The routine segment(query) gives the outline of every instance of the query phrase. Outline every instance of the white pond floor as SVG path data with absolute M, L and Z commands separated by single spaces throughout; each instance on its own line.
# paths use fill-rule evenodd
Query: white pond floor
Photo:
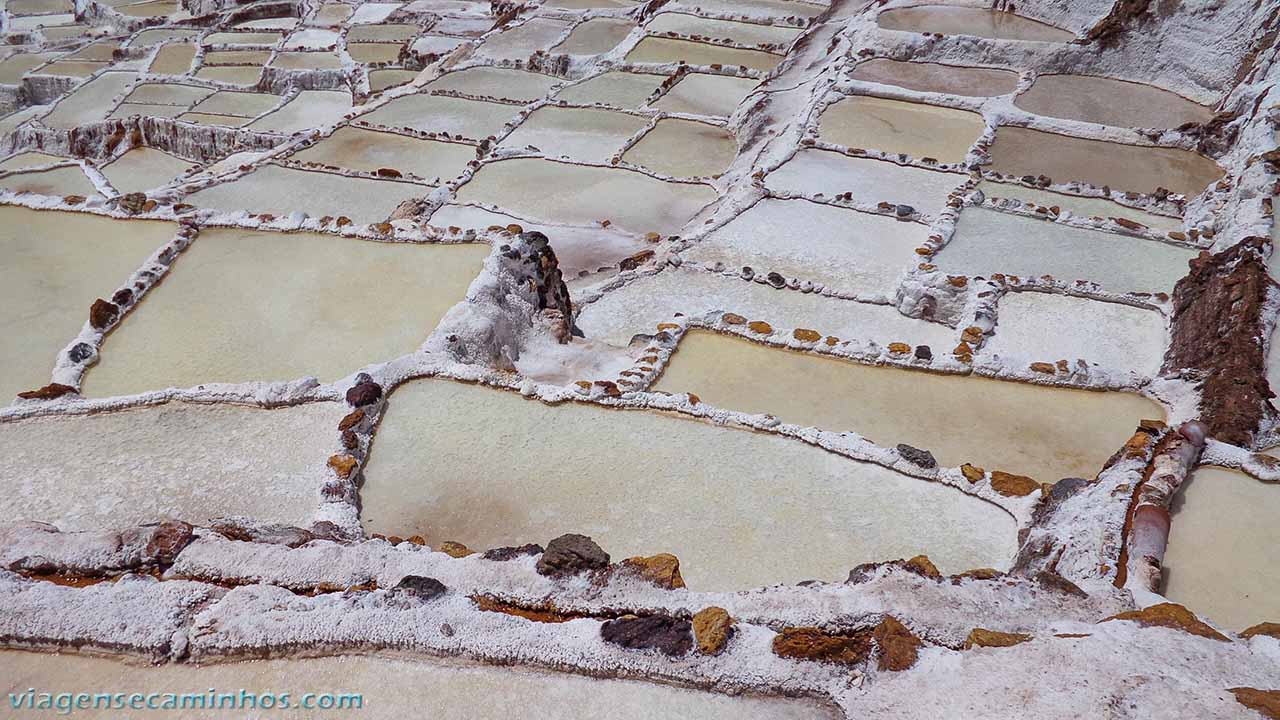
M 0 422 L 0 447 L 6 448 L 6 461 L 0 475 L 8 489 L 0 499 L 0 513 L 13 520 L 36 520 L 53 523 L 63 530 L 118 528 L 168 518 L 203 524 L 218 517 L 241 515 L 263 522 L 307 526 L 320 498 L 318 489 L 332 474 L 325 464 L 336 443 L 334 427 L 349 408 L 340 403 L 315 403 L 273 410 L 231 405 L 199 405 L 174 401 L 163 405 L 87 415 Z
M 550 406 L 515 393 L 443 380 L 420 380 L 394 390 L 372 449 L 361 494 L 364 524 L 369 531 L 401 535 L 422 534 L 430 544 L 453 539 L 476 549 L 549 540 L 567 531 L 588 534 L 616 558 L 670 551 L 680 558 L 683 577 L 692 590 L 726 590 L 814 579 L 840 581 L 858 563 L 928 554 L 945 573 L 979 567 L 1008 567 L 1016 545 L 1014 520 L 997 507 L 949 488 L 841 457 L 797 441 L 648 411 L 616 410 L 575 403 Z

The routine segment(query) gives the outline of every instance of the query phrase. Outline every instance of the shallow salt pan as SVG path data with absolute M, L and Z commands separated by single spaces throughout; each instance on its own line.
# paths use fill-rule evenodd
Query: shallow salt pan
M 0 499 L 0 510 L 6 518 L 51 522 L 63 530 L 118 528 L 170 517 L 201 524 L 221 516 L 243 515 L 261 522 L 307 525 L 319 499 L 319 489 L 328 476 L 326 461 L 332 451 L 334 427 L 347 410 L 342 403 L 315 403 L 275 410 L 228 405 L 204 405 L 173 402 L 164 405 L 88 415 L 38 418 L 0 423 L 0 446 L 6 447 L 6 465 L 0 473 L 9 489 Z
M 416 78 L 419 71 L 392 69 L 377 69 L 369 72 L 370 92 L 376 93 L 391 87 L 395 87 L 410 82 Z
M 586 55 L 593 55 L 606 52 L 617 46 L 636 26 L 631 20 L 608 18 L 595 18 L 576 26 L 567 38 L 553 48 L 552 52 Z
M 336 121 L 351 108 L 352 102 L 351 96 L 346 91 L 330 91 L 304 90 L 282 107 L 252 123 L 251 127 L 256 130 L 290 133 L 325 125 Z
M 379 132 L 353 127 L 342 127 L 315 145 L 293 155 L 288 159 L 305 162 L 317 162 L 349 169 L 373 172 L 383 168 L 412 173 L 429 180 L 436 178 L 449 179 L 457 176 L 465 169 L 467 162 L 475 159 L 476 151 L 474 146 L 420 139 L 386 132 Z
M 0 189 L 25 192 L 58 197 L 72 195 L 87 197 L 97 195 L 97 190 L 78 164 L 46 170 L 16 173 L 0 178 Z
M 1023 383 L 872 366 L 763 346 L 742 339 L 698 331 L 686 336 L 654 389 L 675 393 L 693 392 L 711 406 L 753 413 L 769 413 L 786 422 L 815 426 L 828 431 L 853 431 L 885 447 L 903 443 L 931 451 L 942 466 L 954 467 L 966 462 L 985 468 L 1031 476 L 1044 483 L 1070 476 L 1093 478 L 1107 459 L 1126 442 L 1141 418 L 1164 419 L 1159 405 L 1138 395 L 1041 387 Z
M 156 55 L 149 69 L 151 74 L 165 74 L 180 75 L 188 73 L 196 53 L 196 47 L 193 43 L 177 42 L 163 45 Z
M 766 185 L 772 190 L 824 195 L 830 197 L 847 192 L 852 193 L 854 202 L 872 204 L 883 202 L 909 205 L 925 214 L 938 214 L 945 206 L 948 195 L 966 181 L 965 175 L 898 165 L 892 162 L 849 156 L 834 152 L 815 149 L 802 149 L 789 161 L 766 176 Z
M 201 113 L 233 115 L 243 117 L 255 117 L 276 107 L 284 99 L 279 96 L 263 93 L 228 91 L 220 91 L 212 95 L 195 106 L 193 110 Z
M 589 225 L 608 220 L 632 232 L 642 234 L 653 231 L 663 234 L 675 233 L 706 206 L 717 199 L 715 191 L 706 185 L 666 182 L 626 169 L 577 165 L 532 158 L 515 158 L 486 164 L 457 193 L 457 202 L 491 204 L 530 219 L 576 225 Z
M 899 221 L 893 218 L 823 205 L 804 200 L 783 200 L 765 199 L 756 204 L 686 252 L 686 259 L 697 263 L 722 262 L 731 270 L 750 265 L 757 273 L 778 272 L 787 277 L 813 281 L 844 291 L 877 292 L 892 297 L 902 274 L 915 260 L 914 248 L 927 240 L 929 227 L 916 223 Z
M 776 290 L 769 286 L 695 270 L 670 268 L 656 275 L 638 279 L 619 289 L 611 291 L 595 302 L 583 306 L 578 324 L 588 337 L 625 347 L 636 333 L 655 333 L 657 323 L 670 321 L 677 312 L 696 317 L 717 310 L 733 312 L 754 320 L 765 320 L 778 329 L 808 328 L 843 339 L 873 341 L 885 347 L 892 342 L 930 345 L 936 353 L 954 347 L 957 342 L 955 331 L 944 325 L 906 317 L 890 306 L 836 299 L 790 290 Z
M 537 147 L 546 157 L 563 157 L 586 162 L 605 163 L 634 135 L 647 125 L 645 118 L 609 110 L 544 106 L 525 119 L 501 144 L 506 148 L 519 149 L 529 146 Z
M 1224 171 L 1209 158 L 1189 151 L 1173 148 L 1135 146 L 1074 137 L 1003 125 L 996 131 L 996 138 L 990 150 L 991 170 L 1017 176 L 1044 174 L 1059 183 L 1073 180 L 1124 190 L 1152 193 L 1160 187 L 1191 197 L 1199 194 L 1210 184 L 1222 177 Z
M 126 98 L 126 102 L 135 103 L 180 105 L 189 106 L 202 100 L 214 93 L 213 89 L 187 85 L 168 83 L 144 83 L 135 87 Z
M 513 60 L 526 59 L 536 51 L 548 49 L 571 26 L 568 22 L 539 17 L 535 17 L 520 25 L 506 29 L 488 39 L 478 48 L 477 53 L 481 56 L 497 60 Z
M 343 176 L 335 173 L 300 170 L 267 164 L 242 177 L 200 190 L 188 196 L 187 201 L 195 206 L 232 212 L 245 211 L 270 214 L 283 217 L 295 212 L 301 212 L 315 218 L 345 216 L 360 224 L 384 222 L 402 201 L 426 195 L 426 188 L 412 183 Z M 233 122 L 241 119 L 229 118 Z
M 727 39 L 741 45 L 765 45 L 786 46 L 801 33 L 801 29 L 778 26 L 710 19 L 677 12 L 660 12 L 645 27 L 650 34 L 660 34 L 670 32 L 691 36 L 695 35 L 708 38 Z
M 780 18 L 792 16 L 807 18 L 816 17 L 828 8 L 822 4 L 785 0 L 682 0 L 679 5 L 709 12 L 739 14 Z
M 118 193 L 142 192 L 165 185 L 185 172 L 197 166 L 162 151 L 139 146 L 132 149 L 100 169 Z
M 643 39 L 625 56 L 625 61 L 631 63 L 677 63 L 682 60 L 691 65 L 706 66 L 717 64 L 730 67 L 741 66 L 756 70 L 770 71 L 782 60 L 782 56 L 759 51 L 725 47 L 684 40 L 648 36 Z
M 897 61 L 885 58 L 876 58 L 858 64 L 850 76 L 854 79 L 901 87 L 923 92 L 932 92 L 968 96 L 984 97 L 1004 95 L 1015 91 L 1019 77 L 1017 72 L 1000 69 L 956 66 L 934 63 Z
M 1154 214 L 1125 206 L 1107 199 L 1085 197 L 1047 191 L 1012 183 L 1001 183 L 982 181 L 977 188 L 987 197 L 1019 200 L 1033 203 L 1045 207 L 1057 207 L 1082 217 L 1124 218 L 1143 224 L 1150 228 L 1165 231 L 1181 231 L 1184 223 L 1178 218 Z
M 674 113 L 686 113 L 713 116 L 729 116 L 758 84 L 757 79 L 695 73 L 690 73 L 683 78 L 654 104 L 656 108 Z
M 1274 520 L 1280 513 L 1280 487 L 1258 481 L 1240 472 L 1211 466 L 1203 466 L 1196 470 L 1175 498 L 1172 510 L 1172 524 L 1163 564 L 1165 593 L 1172 601 L 1182 603 L 1204 617 L 1227 628 L 1238 630 L 1263 621 L 1273 621 L 1280 616 L 1280 575 L 1274 572 L 1273 550 L 1280 542 L 1280 527 Z
M 557 93 L 556 98 L 577 104 L 599 103 L 622 108 L 639 108 L 661 84 L 665 76 L 615 71 L 607 72 L 566 88 Z
M 561 81 L 556 78 L 538 73 L 505 68 L 497 68 L 484 66 L 471 68 L 446 74 L 428 84 L 426 88 L 431 91 L 450 90 L 471 95 L 529 102 L 541 98 Z
M 1047 116 L 1122 127 L 1173 128 L 1189 123 L 1205 123 L 1213 116 L 1212 109 L 1194 102 L 1167 90 L 1150 85 L 1107 78 L 1080 75 L 1049 74 L 1038 76 L 1030 89 L 1020 94 L 1014 101 L 1017 106 L 1030 112 Z
M 189 387 L 212 382 L 285 381 L 309 375 L 333 382 L 369 363 L 388 360 L 416 350 L 446 311 L 463 298 L 489 250 L 485 245 L 425 245 L 373 242 L 311 233 L 273 233 L 207 228 L 175 264 L 170 274 L 107 339 L 100 363 L 86 374 L 85 394 L 98 397 L 131 394 L 169 387 Z
M 195 73 L 194 77 L 202 79 L 228 83 L 236 85 L 246 86 L 255 84 L 259 79 L 262 73 L 262 66 L 205 66 Z
M 931 157 L 941 162 L 958 163 L 963 161 L 970 147 L 983 131 L 986 124 L 980 114 L 956 109 L 866 96 L 854 96 L 839 101 L 825 109 L 821 117 L 819 132 L 823 140 L 848 147 L 873 149 L 892 154 L 901 153 L 918 158 Z
M 222 692 L 290 692 L 295 704 L 306 693 L 360 693 L 363 713 L 375 717 L 408 717 L 467 718 L 471 720 L 510 720 L 516 707 L 519 716 L 549 720 L 575 720 L 592 717 L 619 720 L 650 720 L 681 717 L 708 720 L 736 720 L 745 716 L 761 720 L 834 720 L 839 714 L 816 701 L 717 694 L 636 681 L 606 680 L 513 668 L 355 656 L 258 661 L 197 666 L 183 664 L 152 667 L 72 654 L 50 655 L 11 651 L 0 653 L 0 667 L 6 667 L 4 691 L 24 694 L 29 687 L 48 688 L 75 687 L 77 692 L 113 693 L 127 687 L 130 692 L 207 694 L 211 686 Z M 76 717 L 115 720 L 120 711 L 75 710 Z M 326 715 L 363 714 L 359 711 L 335 710 Z M 425 688 L 424 692 L 406 692 L 406 688 Z
M 979 566 L 1007 567 L 1016 545 L 1014 520 L 996 507 L 946 487 L 903 476 L 879 466 L 852 461 L 797 441 L 649 411 L 615 410 L 569 402 L 554 407 L 504 391 L 441 380 L 408 383 L 393 393 L 370 454 L 362 494 L 364 525 L 371 531 L 404 535 L 420 533 L 432 544 L 452 539 L 476 548 L 539 542 L 569 531 L 590 535 L 616 558 L 670 551 L 680 557 L 682 574 L 691 590 L 729 590 L 814 579 L 839 581 L 858 563 L 927 553 L 947 573 Z M 724 507 L 710 523 L 705 508 Z
M 19 53 L 0 61 L 0 84 L 17 85 L 21 83 L 23 75 L 29 71 L 39 66 L 56 55 L 52 53 Z
M 715 177 L 726 171 L 736 156 L 737 144 L 734 135 L 723 128 L 702 122 L 673 118 L 663 118 L 623 155 L 623 160 L 649 169 L 660 174 L 675 177 Z
M 399 128 L 405 127 L 421 131 L 462 135 L 475 139 L 481 139 L 498 134 L 506 123 L 514 119 L 521 108 L 517 106 L 443 96 L 418 94 L 397 98 L 371 113 L 360 116 L 360 120 L 373 124 Z
M 94 122 L 104 119 L 107 112 L 112 106 L 112 100 L 124 91 L 135 78 L 135 74 L 130 72 L 106 72 L 93 78 L 59 101 L 51 112 L 39 121 L 50 128 L 69 130 L 78 125 Z
M 947 35 L 968 35 L 992 39 L 1055 42 L 1069 42 L 1075 38 L 1075 34 L 1013 13 L 984 8 L 936 5 L 924 5 L 913 7 L 888 9 L 877 16 L 877 24 L 883 29 L 925 33 L 929 32 Z
M 12 171 L 67 161 L 69 158 L 33 151 L 26 151 L 15 154 L 0 162 L 0 171 Z
M 953 238 L 936 256 L 936 264 L 948 273 L 988 277 L 995 272 L 1032 278 L 1048 274 L 1061 281 L 1090 280 L 1113 292 L 1171 292 L 1177 280 L 1188 272 L 1188 261 L 1196 255 L 1196 251 L 1162 242 L 1073 227 L 1060 223 L 970 206 L 961 213 Z
M 186 106 L 139 104 L 121 102 L 108 118 L 126 118 L 134 116 L 145 116 L 171 118 L 175 118 L 187 112 Z
M 1151 378 L 1159 372 L 1166 343 L 1165 321 L 1159 312 L 1120 304 L 1040 292 L 1010 292 L 1000 299 L 998 307 L 998 323 L 994 336 L 987 341 L 980 352 L 980 358 L 984 360 L 997 356 L 1018 368 L 1032 362 L 1054 362 L 1065 359 L 1074 366 L 1076 359 L 1082 359 L 1120 377 L 1130 372 Z M 1010 363 L 1011 359 L 1022 359 L 1021 363 Z
M 403 44 L 375 42 L 365 42 L 363 43 L 348 43 L 347 50 L 355 62 L 367 64 L 376 63 L 398 63 Z
M 116 221 L 92 215 L 55 212 L 41 212 L 13 206 L 0 207 L 0 258 L 0 294 L 5 310 L 0 316 L 0 331 L 6 339 L 0 346 L 0 406 L 8 405 L 17 393 L 48 384 L 57 353 L 73 339 L 88 319 L 88 307 L 99 297 L 109 298 L 151 254 L 172 239 L 176 226 L 164 222 Z

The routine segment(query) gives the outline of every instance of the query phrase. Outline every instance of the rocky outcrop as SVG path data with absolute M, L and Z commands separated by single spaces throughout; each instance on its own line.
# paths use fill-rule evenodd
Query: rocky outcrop
M 1206 251 L 1190 262 L 1190 273 L 1178 282 L 1174 290 L 1171 341 L 1164 359 L 1162 374 L 1200 382 L 1200 419 L 1207 424 L 1211 438 L 1249 448 L 1264 418 L 1276 414 L 1270 401 L 1274 396 L 1266 380 L 1265 368 L 1263 312 L 1270 284 L 1266 271 L 1265 254 L 1268 241 L 1261 237 L 1250 237 L 1214 256 Z
M 672 657 L 679 657 L 688 653 L 693 643 L 690 621 L 663 615 L 656 615 L 641 617 L 627 615 L 604 623 L 601 627 L 601 637 L 604 641 L 630 649 L 652 649 Z
M 536 569 L 539 574 L 551 576 L 572 574 L 588 570 L 607 568 L 611 557 L 589 537 L 573 533 L 560 536 L 551 541 L 536 564 Z

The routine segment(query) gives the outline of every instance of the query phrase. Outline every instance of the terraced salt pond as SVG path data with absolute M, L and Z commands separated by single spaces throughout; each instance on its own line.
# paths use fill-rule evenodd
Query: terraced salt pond
M 273 165 L 265 165 L 243 177 L 198 191 L 188 196 L 188 202 L 198 207 L 237 212 L 267 213 L 283 217 L 295 212 L 301 212 L 316 218 L 327 216 L 346 216 L 356 223 L 366 224 L 384 222 L 402 201 L 425 194 L 422 186 L 411 183 L 351 177 L 325 172 L 300 170 Z
M 644 27 L 649 34 L 658 35 L 671 32 L 687 36 L 697 36 L 729 40 L 739 45 L 754 46 L 768 45 L 780 49 L 786 46 L 801 33 L 799 29 L 780 26 L 728 21 L 701 17 L 677 12 L 660 12 Z
M 730 67 L 741 66 L 760 71 L 770 71 L 782 60 L 782 56 L 754 50 L 726 47 L 685 40 L 647 36 L 626 55 L 625 61 L 629 63 L 651 63 L 660 64 L 677 63 L 682 60 L 690 65 L 701 66 L 721 65 Z
M 567 531 L 588 534 L 618 558 L 666 551 L 678 555 L 686 584 L 694 590 L 728 590 L 809 579 L 843 580 L 851 567 L 866 561 L 928 554 L 945 573 L 981 566 L 1007 567 L 1016 546 L 1014 520 L 996 507 L 951 488 L 903 476 L 880 466 L 852 461 L 797 441 L 648 411 L 614 410 L 572 402 L 553 407 L 509 392 L 443 380 L 419 380 L 395 389 L 372 448 L 361 493 L 364 525 L 371 531 L 404 535 L 421 533 L 430 544 L 452 539 L 476 548 L 544 541 Z M 512 463 L 533 469 L 494 492 L 494 478 L 513 477 Z M 732 496 L 732 508 L 708 523 L 707 508 L 721 505 Z
M 768 321 L 775 329 L 809 328 L 845 340 L 872 341 L 883 347 L 892 342 L 931 346 L 935 352 L 954 347 L 958 341 L 956 331 L 944 325 L 906 317 L 891 306 L 828 298 L 815 293 L 774 289 L 770 286 L 692 269 L 668 269 L 658 274 L 637 279 L 591 303 L 583 305 L 578 324 L 588 337 L 625 347 L 637 333 L 655 333 L 657 323 L 671 321 L 677 312 L 697 318 L 713 311 L 730 311 L 751 319 Z
M 1205 123 L 1213 116 L 1212 109 L 1164 89 L 1145 84 L 1095 76 L 1057 74 L 1039 75 L 1030 89 L 1018 95 L 1014 103 L 1022 109 L 1041 115 L 1123 127 L 1162 128 L 1175 128 L 1187 123 Z
M 987 277 L 995 273 L 1036 278 L 1048 274 L 1061 281 L 1090 280 L 1113 292 L 1171 292 L 1177 280 L 1187 273 L 1187 262 L 1197 254 L 1195 250 L 1161 242 L 1069 226 L 1062 223 L 1005 213 L 978 207 L 969 207 L 962 212 L 951 241 L 936 255 L 936 264 L 947 273 Z
M 213 228 L 204 230 L 174 266 L 170 274 L 106 340 L 100 363 L 85 375 L 84 393 L 96 397 L 131 394 L 170 387 L 190 387 L 211 382 L 286 381 L 310 375 L 330 383 L 356 371 L 363 365 L 412 352 L 426 339 L 444 313 L 462 298 L 488 252 L 488 245 L 424 245 L 374 242 L 310 233 L 272 233 Z
M 842 291 L 879 292 L 891 298 L 903 272 L 914 263 L 914 248 L 928 239 L 929 227 L 920 224 L 900 221 L 890 217 L 823 205 L 804 200 L 782 200 L 764 199 L 735 218 L 685 253 L 686 259 L 701 263 L 722 262 L 731 269 L 749 266 L 759 273 L 778 272 L 786 277 L 814 281 Z
M 1037 189 L 1014 183 L 1001 183 L 982 181 L 977 188 L 987 197 L 1018 200 L 1050 208 L 1055 207 L 1083 217 L 1123 218 L 1140 223 L 1150 228 L 1165 231 L 1181 231 L 1184 223 L 1179 218 L 1155 214 L 1128 207 L 1107 199 L 1064 194 Z
M 584 81 L 567 87 L 556 94 L 556 98 L 573 104 L 591 104 L 596 103 L 623 108 L 638 108 L 644 105 L 649 96 L 659 87 L 665 76 L 617 71 L 612 71 L 600 74 Z
M 50 382 L 50 375 L 58 352 L 71 342 L 88 319 L 88 308 L 99 297 L 109 298 L 153 252 L 172 239 L 177 227 L 168 223 L 112 220 L 92 215 L 36 211 L 14 206 L 0 207 L 0 254 L 6 261 L 0 264 L 0 295 L 6 310 L 0 316 L 0 329 L 7 340 L 0 345 L 0 406 L 8 404 L 18 392 L 39 388 Z
M 990 149 L 991 164 L 988 169 L 1015 176 L 1047 176 L 1059 183 L 1074 180 L 1121 190 L 1152 193 L 1160 187 L 1191 197 L 1199 194 L 1210 184 L 1222 177 L 1224 171 L 1209 158 L 1186 150 L 1172 148 L 1137 146 L 1080 138 L 1003 125 L 997 131 L 995 141 Z
M 733 135 L 720 127 L 701 122 L 672 118 L 663 118 L 623 155 L 623 160 L 649 169 L 660 174 L 675 177 L 715 177 L 728 169 L 737 152 L 737 144 Z
M 138 146 L 129 151 L 100 169 L 118 193 L 141 192 L 165 185 L 189 170 L 197 166 L 160 150 Z
M 913 7 L 895 8 L 880 12 L 876 22 L 882 29 L 924 33 L 938 33 L 946 35 L 968 35 L 990 39 L 1047 42 L 1069 42 L 1075 38 L 1074 33 L 1028 18 L 1007 12 L 984 8 L 940 5 L 922 5 Z
M 476 158 L 474 146 L 420 139 L 387 132 L 379 132 L 353 127 L 342 127 L 315 145 L 292 155 L 289 159 L 304 162 L 315 162 L 348 169 L 372 172 L 385 168 L 412 173 L 429 180 L 437 178 L 449 179 L 461 174 L 468 162 Z
M 73 195 L 88 197 L 98 195 L 96 187 L 88 178 L 78 164 L 48 169 L 16 173 L 0 178 L 0 188 L 17 192 L 25 192 L 58 197 Z
M 1008 70 L 989 68 L 955 66 L 936 63 L 899 61 L 886 58 L 875 58 L 858 64 L 850 75 L 851 79 L 896 86 L 918 91 L 980 97 L 1004 95 L 1015 91 L 1019 78 L 1018 73 Z
M 562 157 L 585 162 L 606 163 L 634 135 L 646 127 L 648 121 L 642 117 L 609 110 L 545 106 L 535 111 L 502 141 L 503 147 L 518 149 L 531 145 L 548 157 Z
M 820 118 L 819 135 L 825 141 L 853 148 L 875 149 L 892 154 L 900 153 L 919 158 L 930 157 L 944 163 L 958 163 L 963 161 L 971 146 L 986 127 L 982 116 L 976 113 L 944 107 L 865 96 L 852 96 L 827 107 Z
M 666 182 L 626 169 L 577 165 L 532 158 L 515 158 L 485 164 L 457 192 L 457 202 L 495 205 L 522 217 L 578 225 L 594 225 L 605 219 L 635 233 L 657 232 L 664 234 L 674 233 L 717 197 L 714 189 L 702 184 Z
M 477 140 L 498 134 L 506 123 L 512 121 L 521 109 L 517 106 L 437 95 L 410 95 L 398 98 L 370 113 L 360 116 L 361 121 L 377 125 L 464 136 Z
M 608 18 L 594 18 L 576 26 L 566 39 L 553 48 L 553 52 L 583 55 L 594 55 L 606 52 L 617 46 L 636 26 L 631 20 Z
M 729 116 L 759 83 L 757 79 L 697 73 L 691 73 L 686 75 L 652 106 L 673 113 L 684 113 L 713 116 Z
M 830 197 L 848 192 L 855 202 L 874 205 L 883 202 L 909 205 L 923 213 L 936 214 L 944 208 L 949 194 L 965 182 L 966 175 L 898 165 L 892 162 L 856 157 L 819 149 L 802 149 L 790 160 L 766 176 L 766 185 L 772 190 Z
M 1067 476 L 1094 477 L 1107 459 L 1128 440 L 1140 419 L 1164 419 L 1162 407 L 1136 394 L 1095 392 L 1035 386 L 1023 383 L 878 367 L 773 348 L 737 338 L 697 330 L 686 336 L 654 389 L 675 393 L 693 392 L 711 406 L 753 413 L 769 413 L 786 422 L 836 431 L 852 431 L 886 447 L 904 443 L 931 451 L 941 465 L 954 467 L 966 462 L 991 470 L 1002 470 L 1050 483 Z
M 537 73 L 505 68 L 485 67 L 481 66 L 449 73 L 444 75 L 428 84 L 426 88 L 431 91 L 454 91 L 471 95 L 514 100 L 527 103 L 542 97 L 560 82 L 557 78 Z
M 0 498 L 0 512 L 13 521 L 27 519 L 53 523 L 65 531 L 124 527 L 171 517 L 198 524 L 230 515 L 250 516 L 261 522 L 308 526 L 328 473 L 325 463 L 331 450 L 333 428 L 347 410 L 341 403 L 314 403 L 274 410 L 232 405 L 204 405 L 178 402 L 104 413 L 0 422 L 0 446 L 6 447 L 6 464 L 1 474 L 9 490 Z M 268 465 L 256 460 L 270 457 Z
M 1212 466 L 1200 466 L 1175 498 L 1172 510 L 1172 525 L 1163 565 L 1166 594 L 1172 601 L 1182 603 L 1221 626 L 1237 630 L 1280 616 L 1280 574 L 1273 572 L 1273 550 L 1280 542 L 1280 528 L 1274 520 L 1280 512 L 1280 486 L 1260 482 L 1238 471 Z
M 419 715 L 476 720 L 508 720 L 514 707 L 544 720 L 573 720 L 585 717 L 608 717 L 617 720 L 651 720 L 657 716 L 726 720 L 749 717 L 761 720 L 833 720 L 840 716 L 834 709 L 811 700 L 725 695 L 638 681 L 602 680 L 566 673 L 541 672 L 517 668 L 459 664 L 433 658 L 428 661 L 355 656 L 258 661 L 204 665 L 170 664 L 154 667 L 111 659 L 69 654 L 55 655 L 8 651 L 0 653 L 0 667 L 8 668 L 3 685 L 4 692 L 23 694 L 30 688 L 76 687 L 78 693 L 116 693 L 123 687 L 138 693 L 177 693 L 204 696 L 212 686 L 222 692 L 290 692 L 292 702 L 299 703 L 305 693 L 360 693 L 361 709 L 329 710 L 324 715 L 363 714 L 378 717 Z M 119 718 L 118 710 L 76 709 L 75 717 L 109 719 Z M 404 688 L 430 688 L 428 693 L 406 693 Z

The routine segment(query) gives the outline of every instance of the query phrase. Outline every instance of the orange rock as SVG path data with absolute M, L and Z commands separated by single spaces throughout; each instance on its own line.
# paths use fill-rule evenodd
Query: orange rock
M 1228 638 L 1197 618 L 1193 613 L 1183 606 L 1175 603 L 1161 603 L 1144 609 L 1117 614 L 1102 621 L 1125 620 L 1133 621 L 1144 627 L 1163 627 L 1179 630 L 1202 637 L 1229 642 Z
M 523 229 L 521 225 L 512 223 L 508 225 L 504 228 L 507 232 L 514 235 L 518 235 L 522 233 Z
M 971 346 L 966 342 L 962 340 L 952 352 L 953 356 L 960 360 L 967 362 L 971 361 L 973 352 Z
M 406 541 L 414 545 L 423 546 L 427 545 L 426 539 L 419 535 L 412 535 L 407 538 Z
M 820 340 L 822 336 L 816 331 L 808 329 L 798 328 L 793 330 L 793 337 L 798 340 L 804 342 L 816 342 Z
M 441 552 L 455 558 L 461 558 L 471 555 L 475 552 L 463 544 L 453 541 L 443 541 L 437 549 Z
M 579 387 L 585 390 L 590 390 L 593 384 L 589 381 L 583 380 L 579 380 L 574 383 Z
M 348 479 L 355 468 L 357 464 L 357 459 L 349 455 L 341 454 L 335 454 L 328 459 L 328 466 L 333 469 L 339 478 L 344 479 Z
M 942 577 L 940 572 L 926 555 L 919 555 L 905 561 L 906 568 L 926 577 L 934 579 L 939 579 Z
M 1264 690 L 1246 687 L 1230 688 L 1238 703 L 1257 712 L 1270 720 L 1280 720 L 1280 690 Z
M 1041 488 L 1040 483 L 1029 477 L 1011 474 L 1001 471 L 992 471 L 991 476 L 991 486 L 997 492 L 1003 495 L 1012 497 L 1029 495 Z
M 769 323 L 762 321 L 752 321 L 747 324 L 747 327 L 752 331 L 761 334 L 770 334 L 774 331 Z
M 724 313 L 721 317 L 726 324 L 741 325 L 747 322 L 746 318 L 740 315 L 733 313 Z
M 976 647 L 1010 647 L 1033 639 L 1031 635 L 1018 633 L 1009 633 L 979 628 L 974 628 L 964 642 L 963 649 L 967 650 Z
M 962 473 L 971 483 L 975 483 L 982 479 L 985 475 L 985 470 L 965 462 L 960 468 Z
M 17 396 L 23 399 L 49 400 L 57 398 L 67 394 L 76 392 L 74 387 L 58 383 L 51 383 L 36 390 L 19 392 Z
M 696 641 L 700 652 L 706 655 L 716 655 L 720 653 L 734 633 L 734 623 L 728 612 L 720 607 L 710 606 L 696 613 L 692 619 L 692 625 Z
M 993 568 L 976 568 L 951 576 L 955 579 L 962 579 L 969 578 L 979 580 L 989 580 L 999 578 L 1005 574 Z
M 893 342 L 888 345 L 889 352 L 896 354 L 906 354 L 911 352 L 911 346 L 908 344 L 900 342 Z
M 1052 375 L 1056 373 L 1056 369 L 1055 366 L 1049 363 L 1041 362 L 1034 362 L 1030 364 L 1030 369 L 1035 372 Z
M 361 422 L 365 416 L 364 410 L 357 408 L 342 419 L 338 426 L 338 431 L 345 431 L 350 429 Z
M 968 278 L 964 276 L 948 276 L 948 282 L 953 286 L 959 288 L 963 288 L 967 286 Z
M 962 332 L 962 339 L 971 344 L 975 344 L 981 341 L 984 333 L 980 327 L 974 326 L 969 326 Z
M 700 402 L 700 397 L 693 393 L 686 393 L 686 394 L 691 405 L 698 405 Z
M 910 668 L 916 663 L 922 642 L 904 625 L 894 617 L 886 615 L 873 632 L 873 637 L 879 650 L 878 668 L 883 671 L 902 671 Z
M 1257 635 L 1262 635 L 1280 639 L 1280 623 L 1270 622 L 1263 622 L 1250 627 L 1239 633 L 1240 637 L 1247 639 Z
M 1149 434 L 1145 432 L 1140 431 L 1135 433 L 1125 444 L 1124 449 L 1125 457 L 1136 458 L 1144 457 L 1149 447 L 1154 443 L 1155 439 Z
M 646 557 L 641 556 L 629 558 L 622 561 L 622 565 L 633 569 L 643 578 L 660 587 L 668 589 L 684 588 L 685 584 L 680 573 L 678 557 L 668 553 L 660 553 L 655 555 Z
M 827 336 L 824 341 L 827 346 L 835 346 L 839 341 L 838 337 L 832 336 Z
M 832 634 L 815 627 L 797 627 L 785 629 L 775 637 L 772 643 L 773 652 L 780 657 L 795 659 L 845 664 L 855 664 L 863 662 L 869 657 L 871 649 L 871 640 L 868 633 L 863 633 L 853 636 L 844 636 Z

